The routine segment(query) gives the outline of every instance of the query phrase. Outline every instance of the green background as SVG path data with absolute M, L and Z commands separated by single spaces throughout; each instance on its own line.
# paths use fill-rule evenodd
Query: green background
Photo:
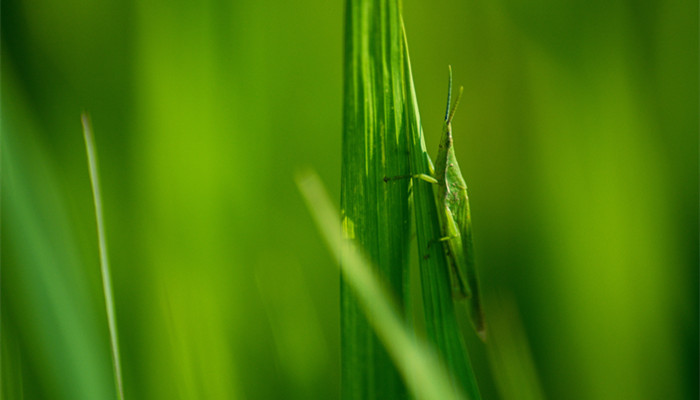
M 114 397 L 107 326 L 98 261 L 96 230 L 80 118 L 83 109 L 92 116 L 99 157 L 127 399 L 335 398 L 339 396 L 339 274 L 313 225 L 293 181 L 294 172 L 308 166 L 318 171 L 332 193 L 339 194 L 344 3 L 321 1 L 173 1 L 5 0 L 1 9 L 2 215 L 2 396 L 8 399 L 109 399 Z M 515 299 L 545 395 L 553 399 L 693 399 L 698 393 L 698 6 L 694 1 L 405 1 L 403 6 L 416 86 L 428 147 L 436 150 L 445 103 L 448 63 L 466 92 L 454 121 L 456 150 L 470 189 L 477 255 L 487 303 Z M 483 347 L 470 346 L 484 398 L 497 398 Z

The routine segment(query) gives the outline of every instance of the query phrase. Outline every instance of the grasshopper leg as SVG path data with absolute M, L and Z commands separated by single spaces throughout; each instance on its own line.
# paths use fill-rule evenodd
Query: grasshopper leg
M 452 236 L 447 236 L 436 239 L 430 240 L 428 244 L 428 248 L 430 248 L 431 244 L 436 243 L 442 243 L 448 241 L 452 239 L 458 238 L 461 236 L 457 235 L 450 235 Z
M 437 184 L 438 182 L 436 179 L 431 176 L 427 174 L 415 174 L 413 175 L 403 175 L 392 177 L 386 177 L 386 176 L 383 178 L 384 182 L 387 182 L 395 180 L 414 178 L 420 179 L 429 183 Z
M 448 257 L 448 264 L 449 278 L 452 290 L 451 292 L 454 299 L 457 300 L 462 300 L 471 298 L 472 296 L 471 288 L 469 286 L 464 280 L 460 278 L 457 265 Z

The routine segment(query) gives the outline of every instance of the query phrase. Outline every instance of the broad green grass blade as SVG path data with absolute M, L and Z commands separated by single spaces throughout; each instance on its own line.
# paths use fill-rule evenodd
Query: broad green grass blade
M 448 274 L 447 260 L 440 245 L 425 245 L 441 236 L 436 206 L 433 193 L 434 185 L 419 179 L 413 179 L 413 203 L 415 208 L 421 282 L 428 338 L 434 343 L 449 369 L 454 382 L 463 389 L 470 399 L 480 399 L 480 394 L 456 316 Z M 407 120 L 409 131 L 411 151 L 411 166 L 413 174 L 428 173 L 431 167 L 431 162 L 426 150 L 411 69 L 407 40 L 404 33 L 405 67 L 405 79 L 408 105 Z M 442 121 L 435 121 L 436 126 Z
M 115 311 L 107 244 L 102 207 L 101 193 L 98 170 L 98 163 L 91 123 L 86 113 L 81 116 L 93 196 L 98 237 L 102 280 L 110 338 L 113 365 L 115 381 L 119 400 L 124 399 L 118 335 L 116 316 Z
M 399 8 L 398 0 L 348 0 L 346 7 L 344 102 L 344 124 L 342 145 L 341 210 L 346 231 L 365 252 L 374 267 L 404 304 L 408 260 L 410 221 L 407 180 L 385 183 L 384 177 L 406 174 L 409 168 L 404 116 L 405 106 Z M 341 311 L 342 393 L 344 399 L 388 399 L 405 398 L 406 391 L 395 368 L 360 309 L 354 294 L 341 277 Z
M 344 280 L 355 295 L 360 307 L 365 314 L 399 370 L 412 394 L 419 399 L 456 399 L 463 398 L 454 390 L 447 372 L 427 345 L 417 339 L 402 320 L 401 314 L 392 300 L 391 295 L 367 260 L 363 256 L 353 240 L 347 237 L 347 230 L 343 230 L 338 222 L 338 215 L 333 208 L 328 196 L 317 175 L 309 173 L 298 178 L 297 182 L 309 209 L 317 225 L 334 256 L 339 262 Z M 346 237 L 341 239 L 341 230 Z

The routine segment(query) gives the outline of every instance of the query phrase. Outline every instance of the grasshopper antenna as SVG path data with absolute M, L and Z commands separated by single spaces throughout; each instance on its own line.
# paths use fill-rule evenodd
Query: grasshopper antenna
M 448 126 L 451 122 L 461 99 L 463 92 L 463 86 L 460 86 L 460 89 L 456 100 L 454 104 L 454 105 L 449 113 L 449 115 L 446 119 L 446 123 Z M 449 108 L 449 104 L 448 102 L 448 106 Z
M 448 72 L 449 70 L 448 77 L 449 75 L 448 84 L 448 94 L 446 111 L 445 116 L 445 120 L 447 123 L 450 113 L 451 96 L 452 88 L 452 70 L 451 65 L 448 65 Z

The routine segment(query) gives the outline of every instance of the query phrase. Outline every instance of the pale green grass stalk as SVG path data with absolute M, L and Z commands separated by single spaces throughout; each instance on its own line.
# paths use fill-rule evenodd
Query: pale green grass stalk
M 108 324 L 110 335 L 111 349 L 116 388 L 119 400 L 124 400 L 120 357 L 116 316 L 115 311 L 107 244 L 102 207 L 101 192 L 99 180 L 97 156 L 94 141 L 91 124 L 88 115 L 83 113 L 81 117 L 88 161 L 89 170 L 93 195 L 98 236 L 101 271 Z
M 354 293 L 364 313 L 398 369 L 410 391 L 419 399 L 460 399 L 464 397 L 453 387 L 447 371 L 430 348 L 416 337 L 403 322 L 395 304 L 391 301 L 392 297 L 368 262 L 351 240 L 342 240 L 341 235 L 342 228 L 338 218 L 339 214 L 335 211 L 323 186 L 316 174 L 308 173 L 297 178 L 297 182 L 315 222 L 327 244 L 341 267 L 341 273 Z

